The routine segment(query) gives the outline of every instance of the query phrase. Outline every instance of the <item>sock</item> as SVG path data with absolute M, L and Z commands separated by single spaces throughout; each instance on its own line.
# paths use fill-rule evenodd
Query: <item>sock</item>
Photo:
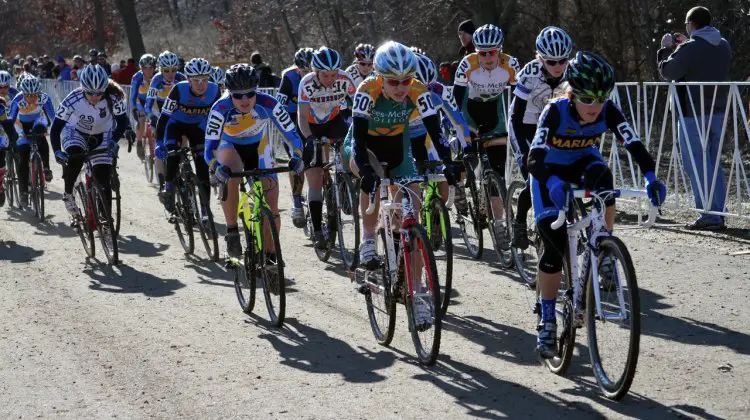
M 227 225 L 226 230 L 227 228 L 227 234 L 232 233 L 239 232 L 238 225 Z
M 541 303 L 542 303 L 541 309 L 542 313 L 542 322 L 556 322 L 556 318 L 555 307 L 556 299 L 542 299 Z
M 310 215 L 313 227 L 313 232 L 318 232 L 322 229 L 321 225 L 322 217 L 322 209 L 323 203 L 320 201 L 312 201 L 308 203 L 310 211 Z
M 293 206 L 296 208 L 301 208 L 302 206 L 302 198 L 300 194 L 293 194 L 292 199 L 293 197 Z

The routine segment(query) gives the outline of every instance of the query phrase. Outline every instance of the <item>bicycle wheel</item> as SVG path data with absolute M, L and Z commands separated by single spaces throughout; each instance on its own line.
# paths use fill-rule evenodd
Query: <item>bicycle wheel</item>
M 468 253 L 473 259 L 481 260 L 483 252 L 483 242 L 482 227 L 480 223 L 480 213 L 479 198 L 475 182 L 467 180 L 465 186 L 469 188 L 466 195 L 467 205 L 467 210 L 464 212 L 459 212 L 455 210 L 457 215 L 456 220 L 462 233 L 462 238 Z
M 206 195 L 201 188 L 197 188 L 197 194 L 198 202 L 195 207 L 194 219 L 199 229 L 200 237 L 210 261 L 218 261 L 219 257 L 218 240 L 218 235 L 216 229 L 212 212 L 210 206 L 210 198 L 205 196 Z M 195 198 L 196 185 L 200 185 L 198 180 L 197 175 L 193 174 L 190 188 L 193 189 L 193 195 Z
M 544 359 L 544 362 L 550 371 L 560 376 L 565 375 L 570 364 L 574 350 L 576 329 L 573 322 L 574 315 L 572 282 L 573 280 L 569 262 L 569 253 L 567 249 L 563 258 L 562 278 L 558 293 L 555 309 L 559 335 L 557 344 L 558 348 L 555 356 L 549 359 Z M 541 305 L 537 303 L 537 324 L 541 319 Z M 539 303 L 539 288 L 536 289 L 537 301 Z
M 379 344 L 386 346 L 390 344 L 393 338 L 395 327 L 397 302 L 391 286 L 389 265 L 387 256 L 382 254 L 381 258 L 382 264 L 380 270 L 368 272 L 365 281 L 367 288 L 365 292 L 365 300 L 371 328 L 374 335 Z M 385 254 L 386 245 L 384 232 L 380 229 L 381 249 L 383 254 Z
M 285 287 L 284 266 L 279 238 L 273 216 L 268 208 L 263 208 L 260 213 L 260 222 L 261 232 L 259 236 L 265 236 L 264 241 L 268 238 L 272 241 L 275 251 L 275 259 L 266 255 L 262 242 L 253 248 L 257 255 L 257 264 L 252 274 L 262 285 L 265 299 L 270 321 L 274 326 L 281 327 L 283 324 L 285 316 Z
M 504 268 L 509 269 L 513 267 L 514 259 L 509 249 L 510 245 L 510 232 L 500 206 L 493 206 L 493 201 L 497 202 L 498 198 L 504 203 L 507 201 L 507 192 L 505 184 L 499 176 L 493 172 L 485 173 L 485 213 L 488 217 L 489 231 L 493 246 L 501 266 Z
M 601 239 L 599 243 L 599 261 L 606 257 L 610 258 L 612 262 L 611 278 L 604 277 L 600 269 L 598 280 L 592 278 L 593 269 L 589 269 L 586 294 L 586 317 L 591 364 L 599 386 L 606 397 L 615 400 L 621 399 L 628 391 L 632 383 L 636 369 L 639 353 L 640 331 L 640 303 L 636 276 L 631 257 L 624 243 L 618 238 L 612 236 Z M 602 312 L 598 314 L 594 295 L 599 292 Z
M 175 210 L 172 221 L 174 224 L 180 242 L 186 254 L 192 254 L 194 251 L 193 214 L 191 205 L 194 201 L 194 195 L 191 195 L 189 189 L 183 183 L 182 179 L 179 179 L 175 194 Z
M 404 260 L 406 276 L 405 283 L 410 280 L 411 285 L 404 288 L 404 298 L 410 331 L 420 364 L 433 365 L 438 357 L 440 344 L 442 319 L 440 307 L 440 292 L 434 255 L 425 230 L 421 225 L 415 224 L 408 228 L 409 238 L 409 244 L 404 253 Z
M 534 221 L 533 212 L 529 211 L 526 218 L 527 234 L 529 241 L 529 246 L 525 250 L 515 247 L 511 244 L 510 250 L 520 277 L 532 289 L 536 287 L 536 276 L 541 247 L 540 241 L 536 232 L 536 226 Z M 516 180 L 512 182 L 508 191 L 506 203 L 506 225 L 511 239 L 514 236 L 513 223 L 516 217 L 516 210 L 518 206 L 519 194 L 527 187 L 525 182 Z
M 7 167 L 5 182 L 5 194 L 10 207 L 15 207 L 15 204 L 18 203 L 20 195 L 18 188 L 18 180 L 16 174 L 15 156 L 12 147 L 8 147 L 6 154 L 6 169 Z
M 112 193 L 112 216 L 114 224 L 115 232 L 115 239 L 119 236 L 121 221 L 121 206 L 120 183 L 119 177 L 116 168 L 114 164 L 110 173 L 110 182 Z
M 40 221 L 44 221 L 45 217 L 44 196 L 44 190 L 43 167 L 41 157 L 37 156 L 34 156 L 30 165 L 29 190 L 30 194 L 29 194 L 32 206 L 35 214 Z
M 325 171 L 323 175 L 324 176 L 323 189 L 322 193 L 323 197 L 321 216 L 321 229 L 326 238 L 326 244 L 325 248 L 321 249 L 314 245 L 313 247 L 317 257 L 320 261 L 326 262 L 330 257 L 332 249 L 331 237 L 330 233 L 332 228 L 329 224 L 330 219 L 328 218 L 329 214 L 333 214 L 334 209 L 332 208 L 333 204 L 331 200 L 332 189 L 333 187 L 329 172 Z
M 453 251 L 449 211 L 440 197 L 435 197 L 430 201 L 428 210 L 430 215 L 430 240 L 437 268 L 437 276 L 440 286 L 440 305 L 441 315 L 445 316 L 449 305 L 452 286 Z
M 95 217 L 97 230 L 99 235 L 102 248 L 110 265 L 118 265 L 118 246 L 113 219 L 110 214 L 106 200 L 98 184 L 94 184 L 91 191 L 92 197 L 92 201 L 94 206 L 93 213 Z
M 233 265 L 234 273 L 234 285 L 238 301 L 243 311 L 248 314 L 252 312 L 255 303 L 256 285 L 256 281 L 255 276 L 251 275 L 256 269 L 256 255 L 253 251 L 253 240 L 248 226 L 245 225 L 244 218 L 241 217 L 243 228 L 243 233 L 240 238 L 244 251 L 244 260 Z
M 349 270 L 355 270 L 358 264 L 358 253 L 360 241 L 359 203 L 356 191 L 348 174 L 339 174 L 337 201 L 338 202 L 336 215 L 337 219 L 337 228 L 339 247 L 343 264 Z
M 95 244 L 92 223 L 90 223 L 91 211 L 88 205 L 87 196 L 84 185 L 82 183 L 78 183 L 75 187 L 76 198 L 79 204 L 79 218 L 76 222 L 76 226 L 75 228 L 82 242 L 85 251 L 88 257 L 93 258 L 95 257 Z

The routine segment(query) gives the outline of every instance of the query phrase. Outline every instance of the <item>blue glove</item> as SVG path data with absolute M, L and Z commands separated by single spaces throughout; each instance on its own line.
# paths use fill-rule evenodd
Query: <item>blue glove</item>
M 68 162 L 68 154 L 61 150 L 59 150 L 55 152 L 55 159 L 58 163 L 62 165 L 66 165 Z
M 661 182 L 656 179 L 654 172 L 649 172 L 645 174 L 646 182 L 646 188 L 648 196 L 651 202 L 655 206 L 660 206 L 665 201 L 666 197 L 666 186 Z
M 221 184 L 225 184 L 231 177 L 231 172 L 230 168 L 222 164 L 218 164 L 214 174 L 217 181 Z
M 118 142 L 114 140 L 109 142 L 109 149 L 112 153 L 113 155 L 117 155 L 120 147 Z
M 155 152 L 156 157 L 161 160 L 166 160 L 168 157 L 168 151 L 166 147 L 163 142 L 162 142 L 157 143 L 154 153 Z
M 292 170 L 298 174 L 300 174 L 304 171 L 305 165 L 303 161 L 303 160 L 298 157 L 294 156 L 290 160 L 288 164 L 288 167 Z
M 566 183 L 556 176 L 550 176 L 546 182 L 546 186 L 549 192 L 550 199 L 558 210 L 562 210 L 566 208 L 568 197 L 568 188 L 566 188 Z

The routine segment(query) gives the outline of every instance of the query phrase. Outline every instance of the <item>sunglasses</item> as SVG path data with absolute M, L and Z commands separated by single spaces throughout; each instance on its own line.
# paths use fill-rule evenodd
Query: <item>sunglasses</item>
M 256 93 L 255 91 L 252 91 L 248 92 L 243 92 L 233 93 L 231 94 L 232 98 L 237 100 L 248 99 L 255 97 Z
M 84 91 L 85 94 L 89 96 L 103 96 L 105 92 L 101 91 Z
M 547 65 L 551 66 L 555 66 L 560 65 L 567 63 L 568 60 L 566 59 L 552 60 L 544 59 L 544 61 Z
M 413 77 L 408 77 L 404 79 L 398 79 L 384 78 L 385 82 L 390 86 L 393 87 L 404 86 L 408 86 L 412 83 Z
M 375 64 L 371 61 L 358 61 L 357 64 L 361 66 L 372 66 Z
M 483 57 L 488 56 L 495 56 L 498 54 L 498 50 L 492 50 L 488 51 L 478 51 L 478 54 Z
M 39 93 L 30 93 L 28 94 L 24 94 L 24 97 L 28 99 L 35 99 L 39 97 Z
M 199 84 L 205 84 L 209 82 L 209 76 L 205 76 L 203 77 L 190 77 L 188 80 L 192 82 L 196 82 Z
M 0 89 L 5 89 L 10 87 L 10 85 L 0 85 Z
M 586 96 L 580 96 L 576 95 L 575 97 L 576 101 L 584 105 L 593 105 L 596 103 L 600 104 L 604 104 L 608 99 L 608 97 L 604 96 L 600 97 Z
M 164 73 L 172 73 L 177 71 L 177 69 L 175 68 L 161 68 L 161 72 Z

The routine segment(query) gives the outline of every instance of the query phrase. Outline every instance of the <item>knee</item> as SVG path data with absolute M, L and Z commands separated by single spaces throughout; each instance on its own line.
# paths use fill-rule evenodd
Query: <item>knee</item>
M 544 245 L 544 249 L 539 261 L 539 271 L 549 274 L 559 273 L 562 269 L 565 244 L 567 237 L 565 229 L 552 230 L 551 225 L 554 218 L 545 218 L 537 223 L 538 229 Z
M 585 182 L 586 188 L 593 190 L 610 189 L 614 188 L 613 174 L 605 164 L 597 164 L 588 168 L 585 178 Z M 609 207 L 615 204 L 615 197 L 608 197 L 605 201 L 605 206 Z

